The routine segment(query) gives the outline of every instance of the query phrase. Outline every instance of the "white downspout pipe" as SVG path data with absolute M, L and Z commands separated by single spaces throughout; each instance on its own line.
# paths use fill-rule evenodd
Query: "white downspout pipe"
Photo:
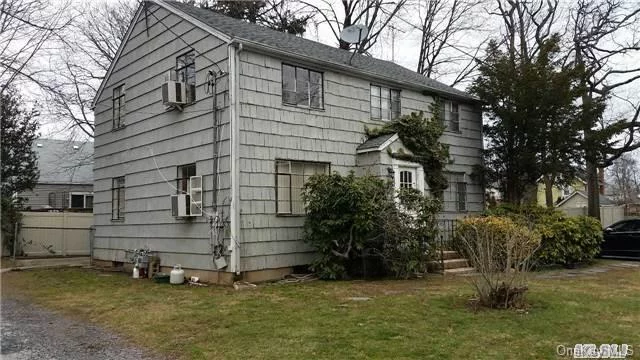
M 231 242 L 229 247 L 230 253 L 230 272 L 240 275 L 240 187 L 239 151 L 240 146 L 239 101 L 239 81 L 238 68 L 239 66 L 238 55 L 242 49 L 242 45 L 231 41 L 228 46 L 229 70 L 230 124 L 231 130 L 230 134 L 231 176 L 231 201 L 230 208 Z

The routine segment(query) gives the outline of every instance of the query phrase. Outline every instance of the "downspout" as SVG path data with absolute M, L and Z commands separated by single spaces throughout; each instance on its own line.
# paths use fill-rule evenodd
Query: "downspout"
M 230 255 L 230 271 L 236 274 L 240 274 L 240 187 L 239 150 L 240 146 L 239 103 L 239 96 L 238 85 L 239 81 L 238 68 L 238 55 L 242 50 L 242 44 L 233 41 L 228 44 L 229 70 L 230 125 L 231 129 L 230 137 L 231 171 L 231 201 L 230 208 L 231 242 L 229 247 Z

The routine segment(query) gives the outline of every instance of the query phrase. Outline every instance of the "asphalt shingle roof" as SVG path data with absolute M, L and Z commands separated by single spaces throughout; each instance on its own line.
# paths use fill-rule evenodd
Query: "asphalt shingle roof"
M 38 159 L 38 167 L 40 171 L 39 183 L 76 184 L 84 183 L 89 184 L 93 183 L 93 142 L 83 142 L 40 138 L 33 142 L 33 149 L 36 151 Z
M 387 134 L 385 135 L 381 135 L 377 137 L 368 139 L 357 147 L 357 150 L 361 150 L 376 149 L 383 144 L 388 140 L 396 134 Z
M 174 1 L 164 1 L 168 5 L 193 17 L 232 38 L 238 39 L 239 41 L 246 40 L 275 48 L 279 50 L 331 63 L 352 67 L 356 71 L 360 70 L 384 78 L 390 78 L 402 83 L 407 83 L 429 90 L 471 100 L 477 100 L 467 93 L 426 77 L 392 62 L 378 59 L 368 56 L 356 54 L 349 65 L 352 52 L 327 45 L 287 33 L 276 31 L 265 27 L 222 15 L 209 10 Z

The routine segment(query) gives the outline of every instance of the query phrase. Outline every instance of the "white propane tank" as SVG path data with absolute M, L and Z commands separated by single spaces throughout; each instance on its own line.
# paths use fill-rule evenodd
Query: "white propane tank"
M 183 284 L 184 280 L 184 270 L 181 269 L 181 265 L 177 264 L 179 265 L 175 265 L 173 269 L 170 273 L 170 284 Z
M 133 271 L 133 278 L 135 279 L 139 279 L 139 270 L 137 266 L 138 265 L 134 266 Z

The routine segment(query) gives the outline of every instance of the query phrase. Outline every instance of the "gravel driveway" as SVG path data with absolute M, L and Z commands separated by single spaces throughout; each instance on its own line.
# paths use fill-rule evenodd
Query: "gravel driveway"
M 90 359 L 94 360 L 109 359 L 158 359 L 157 355 L 153 356 L 149 353 L 125 343 L 123 339 L 110 332 L 93 325 L 74 320 L 22 301 L 3 297 L 1 301 L 1 319 L 0 323 L 1 341 L 0 358 L 8 360 L 39 359 Z

